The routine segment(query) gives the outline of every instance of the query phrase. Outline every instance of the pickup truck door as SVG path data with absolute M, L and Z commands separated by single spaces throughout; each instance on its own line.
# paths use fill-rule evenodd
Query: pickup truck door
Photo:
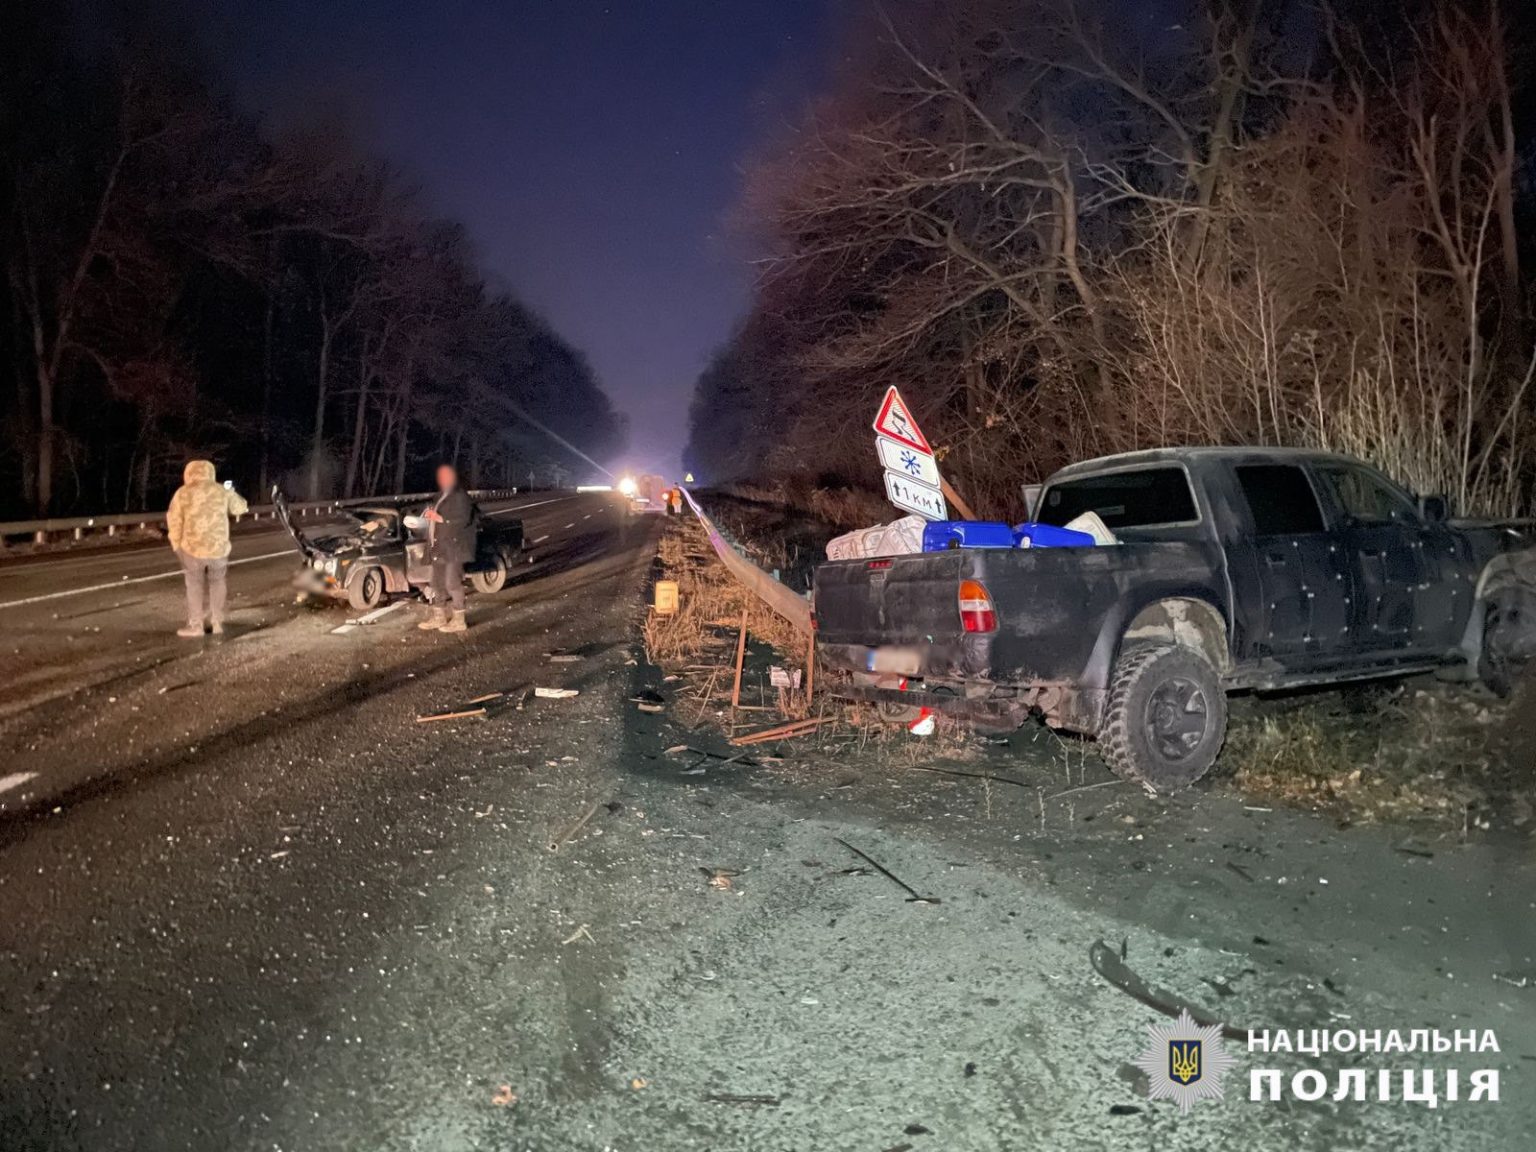
M 1297 670 L 1324 663 L 1348 650 L 1351 639 L 1350 577 L 1343 549 L 1327 530 L 1315 489 L 1305 469 L 1296 464 L 1259 461 L 1232 465 L 1236 488 L 1248 507 L 1249 525 L 1226 541 L 1229 577 L 1233 584 L 1235 615 L 1240 626 L 1238 654 L 1247 659 L 1272 659 Z
M 1352 624 L 1358 650 L 1385 654 L 1446 647 L 1456 641 L 1447 634 L 1453 627 L 1452 614 L 1442 611 L 1431 620 L 1437 597 L 1432 594 L 1429 563 L 1424 551 L 1431 527 L 1422 522 L 1414 500 L 1379 473 L 1358 464 L 1325 462 L 1313 466 L 1335 522 L 1335 533 L 1350 564 L 1353 586 Z

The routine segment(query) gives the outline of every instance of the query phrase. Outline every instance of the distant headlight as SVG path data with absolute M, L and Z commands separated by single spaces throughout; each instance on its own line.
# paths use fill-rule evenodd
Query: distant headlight
M 317 571 L 322 571 L 324 567 L 324 560 L 318 557 L 314 557 L 310 562 L 312 568 Z
M 325 573 L 333 575 L 337 572 L 338 562 L 335 557 L 327 559 L 324 563 L 324 569 Z

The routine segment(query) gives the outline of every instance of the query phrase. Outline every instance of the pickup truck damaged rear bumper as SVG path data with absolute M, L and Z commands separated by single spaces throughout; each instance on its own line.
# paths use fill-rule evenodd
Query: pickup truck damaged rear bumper
M 1022 677 L 1003 685 L 971 675 L 959 674 L 956 668 L 935 669 L 931 658 L 912 668 L 874 668 L 869 655 L 876 650 L 860 645 L 819 644 L 818 657 L 828 666 L 852 673 L 852 683 L 833 683 L 830 693 L 843 698 L 921 707 L 985 723 L 1005 724 L 1013 728 L 1032 715 L 1040 716 L 1049 726 L 1094 735 L 1100 727 L 1106 692 L 1084 687 L 1073 680 Z M 907 683 L 905 688 L 893 686 L 892 681 L 900 679 Z

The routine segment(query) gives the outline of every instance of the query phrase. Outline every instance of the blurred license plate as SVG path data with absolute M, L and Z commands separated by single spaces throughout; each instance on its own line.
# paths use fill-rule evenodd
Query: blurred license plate
M 906 676 L 916 675 L 920 669 L 920 653 L 916 649 L 904 647 L 883 646 L 870 650 L 868 658 L 868 670 L 872 672 L 891 673 Z

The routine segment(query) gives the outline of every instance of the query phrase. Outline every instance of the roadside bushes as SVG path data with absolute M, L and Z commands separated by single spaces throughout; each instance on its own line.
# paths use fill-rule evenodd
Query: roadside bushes
M 742 213 L 769 237 L 754 313 L 700 380 L 695 412 L 732 427 L 728 449 L 696 418 L 694 444 L 710 458 L 710 476 L 843 474 L 878 491 L 867 425 L 883 388 L 901 384 L 955 481 L 985 516 L 1019 513 L 1018 485 L 1083 456 L 1171 443 L 1299 444 L 1361 454 L 1417 490 L 1446 493 L 1459 512 L 1517 513 L 1530 482 L 1531 285 L 1521 263 L 1515 102 L 1506 16 L 1495 3 L 1412 2 L 1389 20 L 1350 21 L 1348 7 L 1299 16 L 1268 2 L 1194 4 L 1148 39 L 1121 33 L 1104 3 L 986 0 L 969 5 L 911 4 L 897 17 L 875 8 L 851 19 L 844 67 L 805 124 L 751 172 Z

